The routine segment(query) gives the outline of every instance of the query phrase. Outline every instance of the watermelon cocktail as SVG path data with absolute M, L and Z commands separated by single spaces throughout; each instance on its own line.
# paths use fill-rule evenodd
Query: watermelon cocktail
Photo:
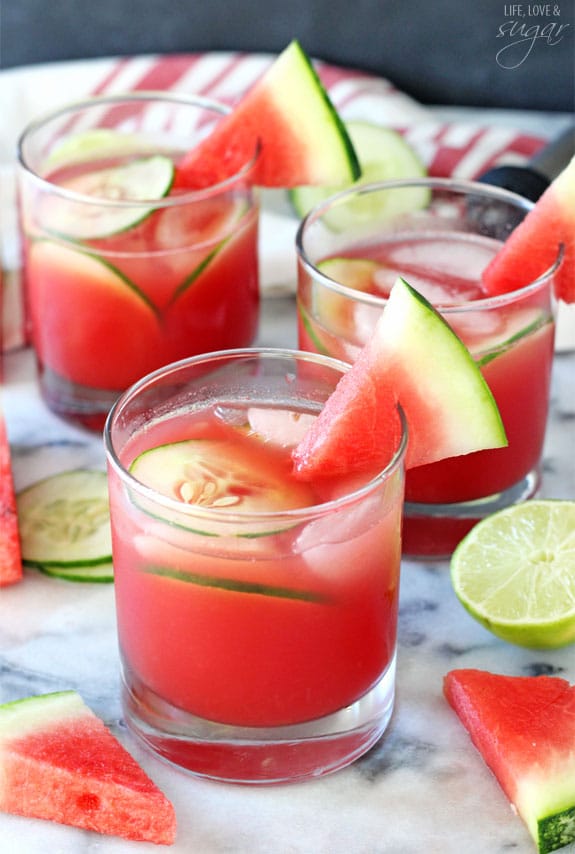
M 43 397 L 54 411 L 98 430 L 119 393 L 145 374 L 172 361 L 208 351 L 251 344 L 258 322 L 258 282 L 257 249 L 258 206 L 251 175 L 257 160 L 257 151 L 227 179 L 215 184 L 198 173 L 198 186 L 180 180 L 179 165 L 185 154 L 209 134 L 228 109 L 206 99 L 137 92 L 127 96 L 96 98 L 61 110 L 32 124 L 20 138 L 20 199 L 27 306 L 31 339 L 36 351 Z
M 164 369 L 139 382 L 114 405 L 106 426 L 118 627 L 123 668 L 125 716 L 131 728 L 164 757 L 203 776 L 227 780 L 258 783 L 302 779 L 341 768 L 366 751 L 384 731 L 393 707 L 404 470 L 405 430 L 385 471 L 303 481 L 294 476 L 291 452 L 335 386 L 345 365 L 313 354 L 274 350 L 234 350 L 192 359 Z
M 404 535 L 404 552 L 414 556 L 440 556 L 449 554 L 462 536 L 480 518 L 505 504 L 530 497 L 537 491 L 547 416 L 554 337 L 552 291 L 553 271 L 513 292 L 488 298 L 482 286 L 482 272 L 515 225 L 525 216 L 532 204 L 510 193 L 482 185 L 440 180 L 411 181 L 382 184 L 342 193 L 319 206 L 303 221 L 298 236 L 298 308 L 299 342 L 302 348 L 352 362 L 373 329 L 396 277 L 399 273 L 434 304 L 474 355 L 495 397 L 507 432 L 508 447 L 481 451 L 415 468 L 407 472 Z

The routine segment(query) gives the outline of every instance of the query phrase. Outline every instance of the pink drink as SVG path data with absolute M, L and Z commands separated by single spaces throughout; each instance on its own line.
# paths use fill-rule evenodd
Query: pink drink
M 299 346 L 352 362 L 371 332 L 395 278 L 400 274 L 439 309 L 478 361 L 497 402 L 507 433 L 509 447 L 478 452 L 410 470 L 406 477 L 406 501 L 404 523 L 404 552 L 416 556 L 445 556 L 478 519 L 498 505 L 532 496 L 539 484 L 538 470 L 545 435 L 554 340 L 554 327 L 551 297 L 551 274 L 517 292 L 488 300 L 481 286 L 482 271 L 501 244 L 498 240 L 475 233 L 462 233 L 463 224 L 439 231 L 433 228 L 434 216 L 430 216 L 424 227 L 386 232 L 383 227 L 369 243 L 345 242 L 345 234 L 327 256 L 313 255 L 313 266 L 301 261 L 298 295 Z M 362 259 L 368 263 L 355 278 L 337 278 L 343 268 L 330 267 L 329 258 Z
M 276 402 L 262 406 L 222 397 L 226 403 L 163 417 L 117 442 L 120 461 L 109 466 L 119 638 L 123 660 L 127 717 L 153 748 L 174 762 L 205 776 L 250 782 L 296 779 L 336 769 L 364 752 L 384 728 L 391 710 L 397 619 L 403 474 L 396 461 L 361 494 L 359 481 L 301 482 L 293 477 L 290 452 L 318 407 L 286 405 L 275 390 Z M 126 469 L 146 482 L 155 477 L 154 452 L 171 501 L 164 505 L 126 486 Z M 173 448 L 199 455 L 185 465 L 186 478 L 169 475 Z M 353 724 L 343 709 L 359 709 Z
M 145 374 L 175 360 L 207 351 L 250 344 L 256 334 L 259 302 L 257 249 L 258 211 L 247 169 L 223 184 L 196 191 L 178 188 L 178 163 L 188 148 L 178 148 L 171 123 L 190 126 L 180 143 L 192 148 L 197 127 L 219 115 L 216 109 L 187 100 L 133 97 L 117 105 L 112 98 L 103 117 L 109 123 L 90 134 L 104 133 L 102 137 L 78 134 L 79 144 L 69 143 L 66 136 L 106 102 L 87 103 L 78 117 L 71 109 L 62 136 L 55 119 L 30 129 L 22 144 L 21 201 L 26 291 L 32 343 L 35 347 L 43 395 L 55 412 L 100 430 L 109 407 L 120 392 Z M 167 109 L 166 132 L 147 135 L 147 112 Z M 140 130 L 127 134 L 122 123 L 133 108 L 137 114 L 129 120 Z

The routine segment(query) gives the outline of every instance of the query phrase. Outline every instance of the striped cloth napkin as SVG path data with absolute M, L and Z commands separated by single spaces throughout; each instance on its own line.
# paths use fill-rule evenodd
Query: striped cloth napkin
M 234 52 L 215 52 L 166 55 L 151 55 L 55 63 L 8 70 L 0 73 L 0 111 L 3 117 L 0 139 L 0 243 L 3 274 L 3 345 L 6 350 L 18 346 L 23 342 L 19 259 L 14 188 L 15 154 L 19 135 L 29 121 L 61 105 L 94 94 L 109 94 L 140 90 L 157 90 L 199 94 L 233 105 L 262 74 L 275 57 L 268 54 L 250 54 Z M 364 120 L 390 127 L 400 131 L 417 152 L 432 176 L 473 178 L 501 162 L 522 163 L 542 147 L 545 139 L 505 126 L 481 126 L 467 122 L 446 122 L 437 120 L 432 110 L 421 105 L 383 78 L 317 61 L 316 70 L 344 120 Z M 293 218 L 268 206 L 264 195 L 261 235 L 261 271 L 262 291 L 267 294 L 293 292 L 295 280 L 293 241 L 297 224 Z

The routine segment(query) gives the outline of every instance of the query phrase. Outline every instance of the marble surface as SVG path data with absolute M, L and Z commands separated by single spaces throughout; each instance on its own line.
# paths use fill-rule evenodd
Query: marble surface
M 574 648 L 545 653 L 516 648 L 492 637 L 463 612 L 450 587 L 447 564 L 403 562 L 402 573 L 396 710 L 387 733 L 371 752 L 346 770 L 320 780 L 302 784 L 259 788 L 201 781 L 166 765 L 138 745 L 121 721 L 113 587 L 109 585 L 72 584 L 28 570 L 22 583 L 0 591 L 0 703 L 43 692 L 74 688 L 105 722 L 174 803 L 179 828 L 173 854 L 462 854 L 497 854 L 535 851 L 529 836 L 442 696 L 442 678 L 450 668 L 477 667 L 515 675 L 554 673 L 575 681 Z M 101 438 L 69 426 L 49 413 L 38 396 L 32 353 L 23 351 L 6 356 L 3 402 L 13 454 L 17 490 L 48 473 L 77 466 L 105 464 Z M 546 497 L 575 497 L 575 466 L 572 452 L 575 417 L 575 354 L 556 354 L 542 491 Z M 0 814 L 0 854 L 122 854 L 162 850 L 144 843 L 132 843 L 49 823 Z M 259 343 L 293 346 L 297 337 L 292 297 L 265 300 Z

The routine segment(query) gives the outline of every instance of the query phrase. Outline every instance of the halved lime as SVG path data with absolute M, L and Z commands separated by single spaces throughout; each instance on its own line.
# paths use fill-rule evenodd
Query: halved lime
M 543 499 L 524 502 L 490 515 L 475 526 L 456 548 L 451 561 L 451 578 L 455 594 L 472 616 L 496 636 L 515 644 L 532 648 L 557 648 L 575 641 L 575 501 L 556 499 Z

